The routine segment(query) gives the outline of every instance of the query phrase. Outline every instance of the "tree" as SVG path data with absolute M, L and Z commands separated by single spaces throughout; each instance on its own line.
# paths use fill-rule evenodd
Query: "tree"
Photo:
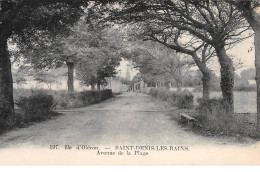
M 25 0 L 27 1 L 21 0 L 12 1 L 10 0 L 1 0 L 0 3 L 0 47 L 0 100 L 1 98 L 0 106 L 0 118 L 4 120 L 8 120 L 12 115 L 14 110 L 13 91 L 13 85 L 11 67 L 10 58 L 8 50 L 7 40 L 13 36 L 16 36 L 20 38 L 21 42 L 27 42 L 31 40 L 36 34 L 39 30 L 47 30 L 56 33 L 66 29 L 71 24 L 75 23 L 84 12 L 82 8 L 79 8 L 88 1 L 78 0 L 72 0 L 74 1 L 66 0 Z
M 81 58 L 82 50 L 87 49 L 93 38 L 94 33 L 89 32 L 88 26 L 85 22 L 84 18 L 81 18 L 75 25 L 69 28 L 64 32 L 59 33 L 54 35 L 48 31 L 38 31 L 35 37 L 25 44 L 19 44 L 19 39 L 13 39 L 13 44 L 18 44 L 19 51 L 16 51 L 12 54 L 15 56 L 15 60 L 22 58 L 26 61 L 24 63 L 26 66 L 29 62 L 35 70 L 47 70 L 60 67 L 65 64 L 68 69 L 68 81 L 67 79 L 68 92 L 70 93 L 74 92 L 74 70 L 76 62 Z M 19 66 L 23 68 L 23 65 Z
M 39 32 L 36 39 L 31 41 L 26 44 L 19 44 L 18 48 L 19 50 L 12 53 L 15 58 L 13 59 L 16 61 L 23 59 L 23 63 L 18 65 L 22 70 L 26 66 L 31 68 L 35 71 L 44 70 L 49 70 L 55 68 L 61 67 L 65 64 L 68 69 L 68 92 L 70 93 L 74 92 L 73 81 L 74 64 L 77 59 L 76 54 L 71 54 L 74 52 L 69 51 L 64 42 L 63 43 L 64 36 L 61 35 L 53 37 L 53 35 L 47 32 Z M 15 44 L 17 40 L 14 39 L 13 42 Z
M 142 80 L 141 73 L 139 71 L 133 78 L 132 82 L 133 84 L 141 81 Z
M 49 73 L 41 71 L 39 71 L 35 73 L 34 76 L 35 80 L 39 83 L 46 83 L 51 91 L 51 86 L 55 81 L 55 76 Z
M 145 43 L 147 44 L 143 46 L 141 45 L 137 46 L 140 48 L 136 50 L 137 51 L 141 52 L 140 53 L 139 57 L 137 57 L 136 65 L 139 69 L 140 73 L 141 73 L 144 80 L 144 81 L 149 82 L 161 82 L 165 83 L 166 88 L 169 88 L 169 84 L 173 82 L 175 82 L 178 89 L 180 90 L 181 88 L 183 79 L 186 75 L 189 70 L 194 64 L 193 60 L 186 57 L 182 54 L 178 54 L 173 50 L 163 46 L 162 45 L 157 43 L 158 44 Z M 142 50 L 140 49 L 141 46 Z
M 68 69 L 68 92 L 71 93 L 74 91 L 74 87 L 73 83 L 74 77 L 74 69 L 77 62 L 84 58 L 88 58 L 84 56 L 90 53 L 88 52 L 93 52 L 94 48 L 98 48 L 105 43 L 105 36 L 101 28 L 95 28 L 87 21 L 86 17 L 82 17 L 77 23 L 66 32 L 57 34 L 54 37 L 52 33 L 45 31 L 41 31 L 37 32 L 37 37 L 29 43 L 25 44 L 19 44 L 20 51 L 14 53 L 16 54 L 18 60 L 22 54 L 26 61 L 26 62 L 32 64 L 33 68 L 37 70 L 42 69 L 48 69 L 60 67 L 65 64 Z M 84 13 L 87 13 L 86 9 Z
M 65 57 L 69 57 L 70 60 L 63 58 L 63 60 L 66 59 L 66 63 L 68 67 L 68 86 L 74 81 L 70 82 L 73 78 L 73 73 L 74 65 L 77 65 L 77 63 L 81 63 L 77 67 L 77 73 L 80 79 L 82 79 L 85 84 L 89 84 L 94 88 L 95 83 L 100 91 L 100 85 L 106 85 L 105 77 L 109 77 L 115 75 L 115 69 L 119 64 L 121 57 L 119 57 L 119 52 L 122 48 L 122 41 L 120 33 L 119 34 L 115 28 L 108 28 L 105 26 L 94 26 L 95 21 L 90 21 L 88 17 L 84 17 L 72 28 L 72 34 L 68 38 L 62 39 L 66 46 L 62 46 L 62 52 L 66 54 Z M 85 9 L 85 13 L 92 14 L 92 10 L 88 10 L 88 13 Z M 92 72 L 87 72 L 88 69 Z M 87 65 L 89 66 L 83 66 L 83 64 Z M 68 56 L 67 54 L 73 54 Z M 89 73 L 89 76 L 86 74 Z
M 202 74 L 200 71 L 198 71 L 191 70 L 187 72 L 186 76 L 183 81 L 184 86 L 189 87 L 195 87 L 203 85 L 202 84 L 201 82 Z
M 229 103 L 231 112 L 233 112 L 233 96 L 234 74 L 233 62 L 226 52 L 226 50 L 236 43 L 252 35 L 243 35 L 249 28 L 248 24 L 241 15 L 240 11 L 231 4 L 220 1 L 216 1 L 210 0 L 206 1 L 188 0 L 182 0 L 176 1 L 166 0 L 153 2 L 149 1 L 143 1 L 125 1 L 121 3 L 121 7 L 110 10 L 110 15 L 109 20 L 117 21 L 119 23 L 142 23 L 148 30 L 149 35 L 152 39 L 176 50 L 180 51 L 184 51 L 188 54 L 194 54 L 194 51 L 202 48 L 206 46 L 212 46 L 214 49 L 218 58 L 221 68 L 221 87 L 223 98 Z M 193 38 L 183 42 L 189 43 L 192 39 L 192 45 L 197 47 L 192 50 L 184 44 L 180 49 L 179 45 L 183 45 L 177 40 L 187 34 L 191 34 L 195 38 Z M 202 63 L 197 63 L 198 59 L 196 57 L 195 61 L 200 69 L 208 69 L 204 67 L 200 68 Z M 209 76 L 208 70 L 204 70 L 207 71 L 207 76 Z M 204 52 L 203 48 L 200 52 Z
M 122 84 L 130 86 L 132 85 L 132 81 L 130 79 L 126 78 L 121 78 L 121 80 Z
M 162 44 L 168 48 L 174 50 L 178 53 L 182 53 L 191 56 L 195 63 L 203 74 L 201 79 L 203 83 L 203 99 L 209 99 L 210 93 L 210 88 L 211 72 L 207 65 L 210 60 L 215 54 L 213 47 L 208 44 L 203 42 L 202 41 L 201 45 L 196 37 L 190 37 L 185 33 L 180 33 L 174 34 L 172 31 L 174 30 L 167 30 L 167 25 L 165 29 L 160 23 L 154 26 L 149 25 L 149 15 L 148 18 L 148 24 L 147 21 L 143 21 L 143 25 L 138 24 L 134 21 L 131 26 L 127 25 L 130 30 L 130 32 L 128 28 L 128 38 L 130 42 L 136 39 L 140 39 L 145 41 L 150 40 Z M 128 52 L 125 52 L 124 57 L 136 61 L 137 57 L 140 56 L 140 52 L 132 50 L 128 50 Z M 151 82 L 156 82 L 154 76 L 144 75 L 143 74 L 143 78 L 147 81 L 154 80 Z M 132 42 L 130 47 L 138 47 L 143 43 L 137 42 Z M 180 37 L 186 37 L 189 39 L 185 42 L 179 42 Z M 110 19 L 115 22 L 118 20 L 120 20 L 119 23 L 121 23 L 120 19 L 116 18 L 114 19 Z M 172 44 L 166 43 L 168 40 L 172 41 Z M 126 23 L 131 21 L 127 20 Z M 155 23 L 152 21 L 152 25 Z M 153 28 L 155 31 L 154 33 Z
M 121 57 L 103 48 L 96 51 L 91 52 L 92 56 L 88 55 L 87 58 L 82 59 L 78 64 L 76 68 L 77 68 L 76 72 L 77 76 L 81 81 L 82 83 L 86 85 L 90 85 L 93 90 L 95 88 L 94 87 L 97 83 L 97 88 L 99 91 L 101 85 L 105 86 L 107 84 L 106 77 L 111 77 L 115 75 L 116 73 L 116 69 L 120 64 Z
M 90 21 L 86 16 L 88 27 L 83 22 L 83 27 L 81 25 L 76 28 L 82 28 L 81 30 L 75 32 L 76 36 L 72 39 L 76 40 L 76 45 L 68 41 L 68 46 L 71 51 L 76 52 L 79 57 L 76 67 L 76 71 L 77 77 L 81 80 L 83 84 L 90 85 L 93 90 L 96 84 L 99 91 L 102 84 L 103 86 L 107 84 L 106 77 L 112 77 L 116 72 L 116 67 L 120 65 L 121 57 L 122 53 L 124 50 L 124 42 L 122 33 L 115 27 L 108 28 L 106 25 L 94 25 L 95 21 Z M 91 10 L 89 10 L 89 15 L 92 15 Z M 78 35 L 82 35 L 83 33 L 83 37 Z M 77 46 L 70 46 L 75 45 Z
M 260 136 L 260 16 L 259 11 L 260 7 L 260 3 L 259 1 L 243 0 L 226 0 L 226 2 L 236 6 L 242 13 L 245 18 L 253 30 L 255 34 L 254 35 L 255 55 L 255 60 L 256 74 L 255 78 L 257 86 L 257 134 L 259 138 Z

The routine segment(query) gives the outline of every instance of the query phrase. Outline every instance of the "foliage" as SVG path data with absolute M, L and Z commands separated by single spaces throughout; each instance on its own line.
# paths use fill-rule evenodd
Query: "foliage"
M 153 96 L 161 99 L 162 100 L 167 101 L 169 100 L 170 102 L 171 94 L 169 94 L 169 91 L 165 89 L 156 89 L 152 88 L 151 87 L 150 92 L 149 94 Z
M 17 110 L 15 115 L 10 118 L 5 112 L 5 108 L 1 106 L 6 104 L 2 102 L 0 103 L 0 115 L 4 118 L 0 118 L 0 133 L 9 129 L 16 127 L 23 127 L 29 125 L 30 123 L 45 120 L 59 113 L 53 112 L 54 108 L 82 107 L 108 99 L 113 97 L 112 90 L 103 90 L 99 91 L 95 90 L 79 92 L 80 93 L 68 94 L 67 92 L 63 91 L 39 90 L 20 89 L 16 90 L 15 88 L 15 94 L 16 104 L 19 109 Z
M 9 105 L 5 100 L 1 99 L 0 100 L 0 120 L 4 120 L 2 121 L 7 120 L 9 119 L 7 118 L 9 118 L 7 114 L 9 113 L 7 113 L 9 110 L 5 108 L 9 106 Z
M 31 64 L 34 69 L 48 69 L 60 67 L 66 63 L 74 63 L 81 58 L 83 53 L 82 51 L 85 50 L 85 53 L 87 52 L 89 45 L 95 34 L 88 29 L 88 25 L 86 24 L 84 19 L 80 19 L 80 20 L 76 22 L 73 26 L 69 27 L 66 32 L 59 32 L 54 35 L 50 32 L 42 30 L 37 32 L 36 38 L 25 44 L 19 44 L 18 45 L 18 51 L 14 53 L 16 60 L 19 60 L 22 56 L 25 61 L 25 65 L 27 63 Z M 14 44 L 18 42 L 18 44 L 20 40 L 14 39 Z M 19 67 L 23 67 L 22 63 Z
M 51 32 L 54 37 L 57 33 L 66 32 L 70 26 L 72 26 L 81 16 L 84 12 L 83 7 L 89 1 L 79 0 L 72 1 L 66 0 L 21 0 L 0 0 L 0 38 L 1 36 L 0 45 L 0 60 L 1 58 L 0 67 L 2 71 L 0 74 L 0 98 L 5 100 L 4 101 L 9 105 L 5 107 L 5 111 L 9 111 L 7 116 L 13 116 L 14 106 L 13 95 L 11 63 L 10 62 L 10 55 L 8 47 L 10 45 L 8 41 L 11 39 L 17 40 L 15 46 L 19 48 L 19 45 L 29 45 L 30 42 L 34 42 L 38 37 L 38 33 L 45 32 Z
M 16 102 L 16 104 L 22 112 L 22 115 L 24 119 L 30 121 L 46 119 L 46 117 L 50 116 L 52 113 L 55 106 L 54 99 L 52 95 L 48 95 L 43 91 L 35 91 L 28 97 L 20 97 Z
M 151 88 L 149 94 L 164 101 L 167 101 L 172 104 L 170 105 L 176 106 L 180 109 L 185 109 L 183 108 L 189 109 L 193 107 L 194 103 L 194 99 L 193 94 L 186 90 L 182 91 L 176 91 L 178 92 L 171 91 L 164 89 L 157 89 Z
M 138 23 L 139 28 L 142 30 L 147 39 L 152 39 L 165 45 L 167 45 L 172 48 L 175 47 L 177 51 L 181 52 L 185 46 L 190 45 L 191 47 L 196 47 L 195 42 L 199 44 L 200 41 L 210 44 L 214 47 L 223 46 L 236 43 L 251 35 L 242 35 L 248 28 L 248 24 L 240 11 L 232 5 L 224 1 L 193 1 L 181 0 L 177 1 L 165 0 L 155 3 L 153 1 L 145 0 L 127 1 L 127 0 L 117 4 L 119 8 L 109 8 L 112 6 L 107 6 L 107 8 L 100 8 L 100 10 L 106 10 L 107 13 L 103 13 L 106 21 L 107 20 L 117 23 L 129 23 L 133 24 Z M 188 41 L 181 41 L 175 40 L 188 33 L 194 36 L 184 38 Z M 226 45 L 220 45 L 220 41 L 223 43 Z M 188 53 L 186 50 L 192 50 L 190 49 L 184 50 Z
M 197 119 L 196 123 L 196 127 L 199 127 L 197 128 L 206 132 L 210 132 L 217 135 L 243 135 L 247 136 L 249 135 L 253 136 L 254 135 L 254 131 L 252 129 L 248 129 L 249 126 L 247 126 L 248 121 L 245 119 L 236 117 L 235 114 L 231 114 L 229 109 L 227 108 L 230 108 L 228 104 L 225 100 L 213 98 L 207 101 L 205 101 L 201 99 L 198 100 L 199 104 L 197 108 L 197 113 L 199 114 L 194 117 Z
M 105 78 L 114 76 L 116 73 L 116 67 L 119 66 L 121 58 L 116 58 L 118 57 L 111 56 L 111 54 L 105 54 L 105 53 L 101 56 L 97 57 L 93 57 L 93 59 L 86 60 L 82 60 L 77 66 L 76 74 L 77 74 L 78 79 L 80 79 L 83 84 L 88 85 L 93 85 L 97 84 L 102 85 L 106 85 L 107 83 Z
M 96 35 L 89 44 L 90 44 L 86 51 L 82 50 L 84 58 L 81 58 L 80 62 L 76 65 L 76 72 L 78 79 L 80 79 L 83 84 L 92 86 L 96 84 L 99 86 L 102 85 L 106 85 L 107 83 L 105 78 L 114 76 L 116 73 L 116 67 L 120 65 L 121 58 L 120 53 L 123 49 L 120 42 L 117 40 L 121 40 L 121 35 L 117 33 L 116 29 L 112 28 L 111 29 L 103 28 L 103 30 L 99 30 L 95 27 L 92 35 Z
M 249 26 L 242 13 L 235 7 L 224 1 L 215 1 L 211 0 L 207 1 L 194 1 L 180 0 L 176 1 L 166 0 L 159 1 L 155 3 L 152 1 L 144 0 L 130 1 L 131 0 L 120 3 L 118 8 L 114 8 L 108 9 L 109 16 L 107 19 L 115 22 L 116 23 L 128 23 L 135 24 L 135 29 L 139 31 L 141 36 L 145 40 L 151 40 L 162 44 L 179 52 L 192 56 L 196 64 L 205 76 L 208 75 L 208 69 L 206 63 L 210 57 L 217 55 L 221 69 L 221 88 L 223 96 L 229 103 L 231 107 L 233 103 L 233 99 L 232 99 L 234 80 L 234 73 L 233 62 L 226 52 L 230 48 L 235 44 L 247 38 L 252 36 L 252 33 L 248 33 Z M 207 82 L 207 76 L 203 79 Z
M 76 92 L 72 94 L 68 94 L 64 92 L 57 93 L 55 96 L 55 100 L 57 103 L 57 108 L 79 107 L 83 107 L 91 104 L 98 103 L 102 101 L 110 98 L 113 97 L 112 90 L 106 89 L 108 90 L 89 90 L 76 93 L 78 92 Z
M 203 76 L 201 72 L 199 71 L 195 71 L 191 70 L 190 72 L 189 70 L 186 76 L 183 81 L 183 86 L 190 87 L 196 87 L 194 88 L 199 89 L 199 86 L 202 86 L 202 78 Z M 210 90 L 220 90 L 220 77 L 216 75 L 213 71 L 210 71 Z
M 165 82 L 167 83 L 172 82 L 176 83 L 177 86 L 181 86 L 182 84 L 183 79 L 186 75 L 189 70 L 194 64 L 193 60 L 189 58 L 188 58 L 182 54 L 178 54 L 173 50 L 165 47 L 160 44 L 150 43 L 150 45 L 147 41 L 146 45 L 140 46 L 143 44 L 139 45 L 139 47 L 140 55 L 135 57 L 137 59 L 136 62 L 136 66 L 138 67 L 141 74 L 145 82 Z
M 194 97 L 192 93 L 188 91 L 183 90 L 185 91 L 183 91 L 175 92 L 177 93 L 173 96 L 176 97 L 177 101 L 177 107 L 180 109 L 191 109 L 194 105 Z
M 90 85 L 99 84 L 106 85 L 105 77 L 109 77 L 115 75 L 115 67 L 119 65 L 120 58 L 117 52 L 120 46 L 116 39 L 120 37 L 113 29 L 94 27 L 87 23 L 86 18 L 82 17 L 68 32 L 63 33 L 53 36 L 51 33 L 42 31 L 38 33 L 37 39 L 25 45 L 23 44 L 19 46 L 20 50 L 18 54 L 18 58 L 23 54 L 26 63 L 30 63 L 34 69 L 38 70 L 41 69 L 48 69 L 60 67 L 65 64 L 68 66 L 68 76 L 68 88 L 70 92 L 73 92 L 73 80 L 74 66 L 76 63 L 77 75 L 83 84 Z M 85 11 L 86 15 L 89 12 Z M 23 65 L 19 66 L 23 68 Z
M 183 82 L 183 86 L 188 87 L 194 87 L 202 85 L 202 73 L 199 71 L 195 71 L 191 70 L 187 72 L 186 77 L 184 77 Z
M 59 36 L 57 35 L 68 34 L 70 31 L 70 27 L 83 15 L 83 9 L 79 7 L 84 4 L 82 0 L 71 1 L 63 0 L 56 0 L 50 1 L 46 0 L 40 1 L 36 1 L 32 0 L 28 1 L 24 1 L 18 0 L 16 3 L 7 1 L 5 5 L 9 6 L 9 10 L 2 8 L 1 13 L 7 13 L 9 12 L 13 15 L 3 15 L 1 24 L 5 25 L 7 29 L 9 25 L 12 25 L 12 35 L 13 44 L 21 51 L 14 52 L 17 56 L 22 53 L 26 57 L 32 53 L 37 53 L 41 57 L 44 55 L 49 46 L 53 44 L 53 40 L 57 39 Z M 50 61 L 46 60 L 45 63 L 39 64 L 39 66 L 44 65 Z M 46 57 L 48 60 L 51 56 Z M 39 56 L 35 56 L 32 58 L 36 58 Z
M 141 73 L 139 72 L 133 77 L 132 82 L 135 83 L 142 81 L 141 80 Z
M 132 85 L 133 82 L 130 80 L 126 78 L 121 78 L 121 80 L 122 84 L 127 85 Z
M 50 95 L 53 97 L 55 104 L 55 109 L 65 108 L 72 107 L 81 107 L 83 106 L 92 104 L 96 102 L 97 103 L 106 99 L 113 97 L 112 90 L 108 89 L 104 90 L 90 90 L 79 92 L 74 92 L 73 94 L 69 94 L 65 91 L 43 90 L 45 89 L 14 89 L 14 97 L 16 101 L 17 102 L 20 98 L 21 97 L 29 97 L 33 95 L 38 92 L 43 93 L 46 95 Z M 93 97 L 96 96 L 98 97 Z
M 92 104 L 97 103 L 112 97 L 113 96 L 112 94 L 112 90 L 106 89 L 108 90 L 99 90 L 101 91 L 94 90 L 88 91 L 84 91 L 80 93 L 79 97 L 82 102 L 84 102 L 84 105 Z

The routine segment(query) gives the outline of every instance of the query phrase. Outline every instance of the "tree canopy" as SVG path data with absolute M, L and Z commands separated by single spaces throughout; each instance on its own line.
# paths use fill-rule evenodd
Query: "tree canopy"
M 230 3 L 226 3 L 223 1 L 215 1 L 211 0 L 207 1 L 187 0 L 182 0 L 174 1 L 168 0 L 154 1 L 138 0 L 136 1 L 121 1 L 118 5 L 113 8 L 109 7 L 106 10 L 107 13 L 105 19 L 119 24 L 135 24 L 140 30 L 145 39 L 149 39 L 160 43 L 179 52 L 185 53 L 190 55 L 194 58 L 195 62 L 205 75 L 203 80 L 208 80 L 209 73 L 207 68 L 205 65 L 205 53 L 208 53 L 211 57 L 212 50 L 218 58 L 221 68 L 221 88 L 224 99 L 233 107 L 233 96 L 234 74 L 233 62 L 226 52 L 233 45 L 253 35 L 247 32 L 250 27 L 240 10 Z M 198 52 L 203 55 L 198 56 Z

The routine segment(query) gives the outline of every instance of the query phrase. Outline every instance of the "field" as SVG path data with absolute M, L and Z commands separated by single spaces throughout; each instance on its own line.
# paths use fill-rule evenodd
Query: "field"
M 257 112 L 256 99 L 256 92 L 236 92 L 235 90 L 234 95 L 234 105 L 235 113 L 255 113 Z M 210 98 L 217 97 L 221 97 L 221 92 L 211 92 Z M 193 93 L 194 97 L 195 102 L 200 97 L 202 97 L 202 93 Z

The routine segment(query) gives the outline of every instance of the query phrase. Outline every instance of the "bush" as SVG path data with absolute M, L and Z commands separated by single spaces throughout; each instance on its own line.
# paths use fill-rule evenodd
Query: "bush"
M 164 101 L 168 101 L 170 97 L 170 93 L 169 90 L 164 89 L 160 89 L 158 90 L 157 91 L 157 97 Z
M 57 91 L 45 90 L 39 89 L 41 90 L 25 89 L 15 89 L 14 92 L 15 103 L 17 107 L 15 111 L 11 117 L 7 116 L 9 112 L 5 111 L 7 104 L 4 102 L 0 102 L 0 133 L 6 130 L 16 127 L 22 127 L 26 126 L 30 124 L 30 122 L 41 121 L 49 118 L 50 116 L 58 114 L 53 111 L 54 107 L 62 108 L 71 107 L 80 107 L 88 105 L 102 101 L 109 98 L 113 97 L 112 90 L 109 89 L 100 91 L 96 90 L 92 90 L 80 92 L 76 92 L 72 94 L 68 94 L 67 91 Z
M 194 106 L 194 98 L 192 93 L 186 90 L 182 91 L 176 91 L 178 92 L 171 91 L 164 89 L 159 89 L 151 88 L 149 94 L 154 97 L 161 99 L 161 100 L 170 102 L 172 106 L 176 106 L 181 109 L 186 108 L 190 109 L 191 108 Z
M 15 113 L 11 110 L 9 110 L 8 108 L 5 107 L 9 106 L 10 108 L 11 109 L 10 105 L 6 102 L 0 99 L 0 131 L 3 131 L 9 128 L 12 124 L 11 125 L 11 120 L 9 114 L 13 114 Z
M 2 100 L 0 100 L 0 134 L 5 131 L 18 126 L 18 127 L 23 125 L 23 120 L 21 116 L 22 115 L 16 114 L 12 109 L 10 110 L 5 109 L 7 108 L 2 108 L 5 107 L 10 106 L 10 105 Z
M 226 103 L 223 99 L 215 98 L 210 99 L 206 101 L 201 98 L 197 100 L 199 105 L 197 109 L 198 112 L 203 114 L 207 113 L 205 114 L 213 114 L 211 113 L 215 114 L 221 110 L 222 112 L 222 113 L 226 114 L 229 113 L 229 108 L 230 108 L 228 104 L 229 103 Z
M 71 99 L 74 97 L 71 96 L 67 94 L 69 93 L 62 93 L 59 95 L 55 96 L 55 102 L 57 102 L 57 107 L 59 108 L 63 108 L 70 107 L 70 106 L 72 103 Z
M 7 115 L 10 114 L 15 113 L 12 111 L 12 107 L 9 106 L 11 105 L 7 102 L 0 99 L 0 121 L 2 119 L 6 119 L 10 116 Z M 10 108 L 5 108 L 8 107 Z
M 252 134 L 252 131 L 246 129 L 247 127 L 247 122 L 245 118 L 239 118 L 235 116 L 235 114 L 230 113 L 230 108 L 227 102 L 222 99 L 221 99 L 214 98 L 207 101 L 202 100 L 204 99 L 199 99 L 198 101 L 199 105 L 196 110 L 197 110 L 198 114 L 195 118 L 197 119 L 197 123 L 200 128 L 205 131 L 213 133 L 217 135 L 247 135 L 247 136 Z
M 162 100 L 167 101 L 169 100 L 171 96 L 171 92 L 169 90 L 163 89 L 159 89 L 151 88 L 149 94 L 153 96 L 154 97 L 158 98 Z
M 154 97 L 157 97 L 158 91 L 157 89 L 153 88 L 151 88 L 149 94 Z
M 72 94 L 68 94 L 68 92 L 66 91 L 60 91 L 42 90 L 18 89 L 20 90 L 16 90 L 15 99 L 16 101 L 16 105 L 25 106 L 23 111 L 28 108 L 28 105 L 22 102 L 26 102 L 30 101 L 26 99 L 32 99 L 32 97 L 35 101 L 35 103 L 38 101 L 42 103 L 44 103 L 39 100 L 38 100 L 36 95 L 34 95 L 39 93 L 41 98 L 45 98 L 43 99 L 45 100 L 49 98 L 46 98 L 52 96 L 52 100 L 51 100 L 53 104 L 56 104 L 56 108 L 61 109 L 59 108 L 81 107 L 100 102 L 109 98 L 113 97 L 112 91 L 111 89 L 101 90 L 88 90 L 80 92 L 75 92 Z M 25 96 L 21 96 L 22 94 L 20 93 L 24 93 Z M 23 109 L 20 106 L 19 109 Z M 31 110 L 34 111 L 36 110 Z
M 72 94 L 63 93 L 60 95 L 55 96 L 55 100 L 57 103 L 58 108 L 77 107 L 81 107 L 97 103 L 107 99 L 113 97 L 112 90 L 108 89 L 106 90 L 89 90 L 80 92 L 76 92 Z
M 97 103 L 112 97 L 113 96 L 112 94 L 112 90 L 91 90 L 87 91 L 84 91 L 79 93 L 79 99 L 82 103 L 83 105 L 87 105 Z
M 194 98 L 193 94 L 189 92 L 184 90 L 185 91 L 176 92 L 174 97 L 175 97 L 176 100 L 177 98 L 177 107 L 181 109 L 188 108 L 186 109 L 191 109 L 194 105 Z
M 37 90 L 39 91 L 34 91 L 31 93 L 33 94 L 28 97 L 21 97 L 16 101 L 16 105 L 18 106 L 22 113 L 23 119 L 29 121 L 40 120 L 44 119 L 52 114 L 53 111 L 52 111 L 55 106 L 54 100 L 52 95 L 48 95 L 43 91 L 41 91 Z

